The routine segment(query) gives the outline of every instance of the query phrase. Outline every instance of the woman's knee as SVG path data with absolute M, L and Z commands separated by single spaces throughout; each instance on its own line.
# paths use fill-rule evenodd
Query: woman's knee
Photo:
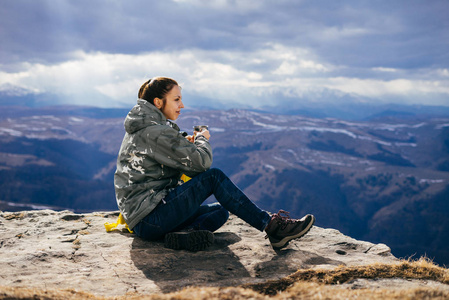
M 223 171 L 221 169 L 217 168 L 211 168 L 209 171 L 215 176 L 219 178 L 227 177 Z

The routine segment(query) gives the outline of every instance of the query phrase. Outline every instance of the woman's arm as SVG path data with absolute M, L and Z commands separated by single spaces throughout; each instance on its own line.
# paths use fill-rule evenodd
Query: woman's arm
M 198 135 L 193 143 L 188 140 L 173 128 L 167 126 L 164 130 L 161 131 L 156 141 L 156 147 L 154 155 L 154 159 L 165 166 L 180 170 L 190 176 L 194 176 L 209 169 L 212 163 L 212 149 L 206 136 L 207 135 Z

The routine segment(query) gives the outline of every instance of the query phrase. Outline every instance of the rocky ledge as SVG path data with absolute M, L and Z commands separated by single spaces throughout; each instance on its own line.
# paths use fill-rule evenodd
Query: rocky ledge
M 380 263 L 388 264 L 399 261 L 392 255 L 388 246 L 356 240 L 344 235 L 336 230 L 313 227 L 309 233 L 301 239 L 293 241 L 284 249 L 277 251 L 273 250 L 264 234 L 254 229 L 238 218 L 234 216 L 215 234 L 215 244 L 205 251 L 196 252 L 178 251 L 164 248 L 163 243 L 144 241 L 123 229 L 107 233 L 104 226 L 104 222 L 115 222 L 119 212 L 103 212 L 84 214 L 77 214 L 67 211 L 40 210 L 9 213 L 0 211 L 0 250 L 1 286 L 54 289 L 70 289 L 87 292 L 97 296 L 120 296 L 131 293 L 144 295 L 173 292 L 188 286 L 217 287 L 239 286 L 243 284 L 254 284 L 282 278 L 295 272 L 299 269 L 334 269 L 339 266 L 358 266 Z

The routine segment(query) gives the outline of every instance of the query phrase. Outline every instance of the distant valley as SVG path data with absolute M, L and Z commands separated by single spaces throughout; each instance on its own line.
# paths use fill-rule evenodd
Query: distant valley
M 199 110 L 182 113 L 178 123 L 182 129 L 190 132 L 195 124 L 209 124 L 214 155 L 214 166 L 222 169 L 262 208 L 273 212 L 283 208 L 298 218 L 306 213 L 314 213 L 318 226 L 335 228 L 355 238 L 389 245 L 397 257 L 426 255 L 441 264 L 449 265 L 449 117 L 433 117 L 416 115 L 398 118 L 387 115 L 368 121 L 350 121 L 332 118 L 315 118 L 298 115 L 271 114 L 246 110 Z M 67 208 L 77 211 L 116 210 L 113 180 L 116 156 L 124 133 L 123 122 L 127 110 L 114 110 L 71 107 L 48 107 L 36 108 L 2 107 L 0 114 L 0 210 L 20 210 L 24 207 L 36 208 L 43 207 Z

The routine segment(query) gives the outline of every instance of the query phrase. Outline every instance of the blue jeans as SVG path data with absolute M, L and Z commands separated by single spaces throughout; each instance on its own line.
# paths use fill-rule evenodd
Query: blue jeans
M 186 229 L 206 230 L 214 231 L 221 227 L 227 220 L 229 216 L 228 211 L 234 214 L 258 230 L 263 231 L 269 223 L 271 217 L 267 212 L 260 209 L 219 169 L 214 168 L 200 174 L 169 192 L 163 201 L 149 214 L 136 225 L 133 229 L 137 236 L 147 240 L 157 240 L 163 238 L 167 233 Z M 220 204 L 201 205 L 212 193 Z

